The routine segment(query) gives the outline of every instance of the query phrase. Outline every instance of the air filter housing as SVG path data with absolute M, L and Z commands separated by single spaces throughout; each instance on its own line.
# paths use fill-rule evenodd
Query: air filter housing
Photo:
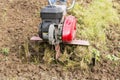
M 42 19 L 61 19 L 63 15 L 63 11 L 61 7 L 53 6 L 46 6 L 46 7 L 42 9 L 40 14 Z

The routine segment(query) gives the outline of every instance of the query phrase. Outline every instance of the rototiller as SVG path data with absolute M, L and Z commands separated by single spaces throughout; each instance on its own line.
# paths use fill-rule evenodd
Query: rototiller
M 30 39 L 33 40 L 39 40 L 47 42 L 50 42 L 48 43 L 55 46 L 56 54 L 56 59 L 60 56 L 61 52 L 60 53 L 60 48 L 59 44 L 62 43 L 68 44 L 83 45 L 88 46 L 89 44 L 89 42 L 87 41 L 81 40 L 77 40 L 75 39 L 76 31 L 76 19 L 75 17 L 71 15 L 67 16 L 66 13 L 67 15 L 67 10 L 71 9 L 71 7 L 72 9 L 75 3 L 75 0 L 72 1 L 72 5 L 68 8 L 67 9 L 66 2 L 63 2 L 64 0 L 63 1 L 61 0 L 57 3 L 60 5 L 56 5 L 55 1 L 54 3 L 53 0 L 48 0 L 49 4 L 49 5 L 43 8 L 42 9 L 40 13 L 42 20 L 42 21 L 39 27 L 39 37 L 35 37 L 35 36 Z

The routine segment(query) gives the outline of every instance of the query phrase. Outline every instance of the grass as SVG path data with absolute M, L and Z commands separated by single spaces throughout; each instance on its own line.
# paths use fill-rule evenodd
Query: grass
M 110 24 L 118 24 L 119 22 L 119 20 L 118 15 L 116 9 L 113 8 L 112 5 L 113 7 L 112 1 L 108 0 L 94 0 L 87 6 L 89 7 L 84 7 L 78 3 L 77 3 L 72 11 L 72 15 L 73 14 L 77 17 L 78 21 L 77 37 L 80 37 L 81 38 L 90 40 L 93 44 L 97 44 L 99 48 L 101 46 L 98 44 L 102 44 L 104 47 L 106 44 L 106 36 L 105 31 L 107 27 L 109 27 Z
M 3 48 L 0 50 L 0 54 L 1 53 L 4 55 L 8 56 L 10 52 L 10 49 L 8 48 Z
M 106 54 L 106 59 L 107 59 L 111 61 L 116 61 L 120 60 L 120 58 L 114 55 L 112 55 L 108 54 L 107 56 Z
M 66 69 L 73 69 L 78 68 L 82 70 L 86 70 L 88 69 L 90 64 L 93 63 L 92 60 L 94 57 L 98 63 L 101 59 L 101 56 L 103 51 L 107 51 L 106 42 L 107 36 L 106 38 L 106 33 L 105 33 L 107 28 L 111 25 L 119 24 L 120 19 L 116 9 L 113 8 L 113 5 L 111 0 L 94 0 L 86 6 L 81 5 L 80 3 L 76 3 L 76 4 L 73 10 L 72 9 L 69 13 L 73 15 L 78 19 L 77 28 L 77 38 L 82 39 L 89 40 L 91 44 L 91 45 L 87 47 L 85 46 L 73 46 L 65 45 L 64 49 L 62 53 L 63 53 L 59 59 L 59 60 L 56 61 L 54 58 L 55 54 L 55 52 L 52 47 L 51 47 L 47 44 L 42 44 L 36 43 L 38 44 L 32 44 L 34 49 L 33 48 L 34 52 L 41 54 L 41 51 L 40 50 L 44 48 L 44 49 L 42 52 L 43 54 L 44 52 L 44 56 L 45 57 L 41 58 L 37 56 L 34 56 L 33 59 L 35 63 L 39 63 L 41 59 L 45 62 L 43 63 L 49 64 L 56 63 L 56 62 L 61 65 Z M 28 54 L 30 50 L 28 44 L 24 44 L 23 49 L 24 47 L 24 53 Z M 111 59 L 111 56 L 109 56 L 109 59 Z M 113 55 L 112 58 L 114 58 L 116 59 Z
M 7 8 L 3 8 L 3 10 L 2 21 L 5 23 L 7 20 Z
M 78 46 L 73 49 L 72 47 L 70 50 L 66 50 L 63 55 L 64 63 L 67 62 L 66 65 L 66 67 L 70 68 L 76 68 L 74 67 L 79 66 L 79 68 L 84 68 L 90 64 L 92 58 L 95 58 L 97 62 L 99 62 L 101 58 L 102 53 L 101 52 L 101 51 L 105 51 L 107 50 L 106 43 L 106 38 L 107 40 L 106 34 L 105 32 L 107 28 L 109 28 L 110 25 L 119 24 L 119 20 L 120 21 L 118 16 L 119 16 L 116 9 L 113 8 L 113 5 L 111 0 L 94 0 L 87 6 L 83 6 L 77 2 L 74 8 L 70 13 L 75 15 L 78 20 L 77 29 L 77 38 L 82 39 L 89 40 L 91 44 L 91 46 L 87 47 L 87 48 L 83 46 L 84 47 Z M 74 55 L 74 59 L 72 59 L 72 62 L 70 57 L 73 57 Z M 66 55 L 66 59 L 65 57 Z M 71 50 L 73 51 L 70 51 Z

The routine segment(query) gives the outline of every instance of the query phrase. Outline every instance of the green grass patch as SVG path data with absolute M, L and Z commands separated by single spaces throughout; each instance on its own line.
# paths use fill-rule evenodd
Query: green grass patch
M 64 63 L 65 63 L 66 67 L 73 68 L 77 67 L 86 69 L 88 65 L 91 64 L 91 60 L 92 58 L 96 58 L 96 61 L 100 61 L 101 57 L 102 54 L 99 52 L 107 50 L 106 43 L 106 38 L 107 40 L 106 33 L 105 34 L 107 27 L 108 29 L 110 25 L 119 24 L 120 19 L 116 9 L 113 8 L 113 5 L 112 0 L 93 0 L 91 3 L 86 6 L 82 6 L 81 4 L 77 3 L 76 4 L 73 10 L 70 11 L 70 14 L 75 15 L 78 21 L 77 28 L 77 38 L 82 39 L 89 40 L 91 44 L 91 46 L 87 47 L 78 46 L 73 49 L 70 45 L 70 49 L 68 50 L 66 46 L 66 48 L 63 55 L 60 60 L 61 61 Z
M 9 56 L 10 50 L 9 48 L 3 48 L 0 50 L 0 54 L 1 52 L 2 54 L 7 56 L 8 54 Z
M 112 0 L 94 0 L 86 7 L 84 7 L 78 3 L 77 2 L 74 8 L 71 12 L 73 14 L 77 17 L 78 21 L 77 30 L 77 37 L 84 39 L 87 39 L 91 41 L 92 43 L 100 45 L 98 44 L 102 44 L 102 46 L 105 46 L 106 42 L 106 36 L 105 31 L 107 27 L 108 29 L 109 25 L 114 24 L 118 24 L 120 20 L 119 19 L 118 14 L 116 10 L 116 9 L 113 8 Z M 100 47 L 99 45 L 98 47 Z

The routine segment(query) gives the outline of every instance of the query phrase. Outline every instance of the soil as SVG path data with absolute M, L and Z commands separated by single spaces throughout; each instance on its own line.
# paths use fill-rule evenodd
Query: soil
M 89 70 L 85 72 L 82 70 L 81 70 L 65 71 L 60 68 L 63 68 L 57 65 L 53 65 L 53 67 L 49 67 L 44 64 L 38 64 L 36 65 L 32 63 L 23 63 L 18 57 L 18 49 L 20 46 L 20 45 L 24 43 L 26 39 L 28 39 L 32 36 L 37 34 L 38 26 L 40 22 L 39 13 L 40 9 L 47 4 L 46 0 L 0 0 L 0 49 L 2 48 L 6 48 L 6 47 L 10 49 L 10 55 L 6 56 L 2 54 L 0 54 L 0 80 L 120 80 L 120 64 L 116 65 L 114 63 L 107 61 L 103 60 L 92 69 Z M 120 53 L 120 27 L 119 25 L 113 26 L 111 25 L 110 29 L 106 32 L 107 36 L 107 45 L 109 49 L 107 52 L 107 53 L 116 54 Z

